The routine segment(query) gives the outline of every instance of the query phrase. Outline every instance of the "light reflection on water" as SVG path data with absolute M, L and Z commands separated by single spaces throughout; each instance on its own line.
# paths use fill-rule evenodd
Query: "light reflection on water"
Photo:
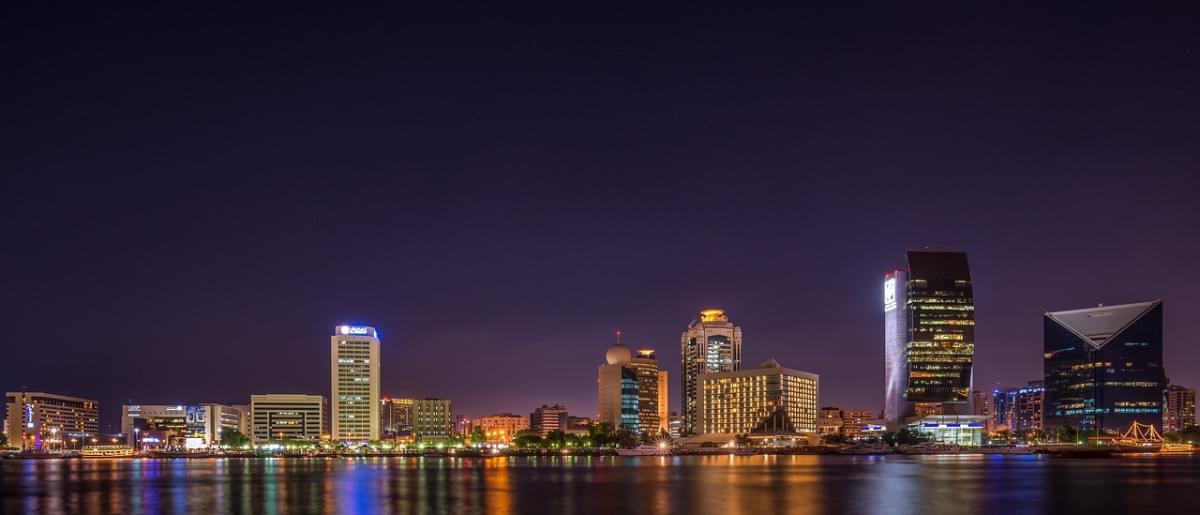
M 908 515 L 975 513 L 1005 514 L 1200 513 L 1200 458 L 1180 457 L 1074 460 L 1029 456 L 874 457 L 870 456 L 783 456 L 479 458 L 437 458 L 118 460 L 4 460 L 0 469 L 0 512 L 7 513 L 485 513 L 499 515 L 523 513 L 642 513 L 754 514 L 889 513 Z

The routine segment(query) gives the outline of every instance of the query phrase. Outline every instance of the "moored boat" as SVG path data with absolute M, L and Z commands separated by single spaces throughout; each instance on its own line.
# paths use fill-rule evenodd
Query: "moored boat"
M 619 456 L 664 456 L 672 454 L 670 449 L 664 442 L 657 445 L 649 444 L 644 444 L 634 448 L 618 448 L 616 451 Z

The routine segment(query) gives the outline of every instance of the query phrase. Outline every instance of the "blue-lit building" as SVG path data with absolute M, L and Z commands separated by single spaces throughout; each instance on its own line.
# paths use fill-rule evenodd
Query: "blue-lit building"
M 982 415 L 929 415 L 910 420 L 908 427 L 912 430 L 923 433 L 931 438 L 936 442 L 949 445 L 956 445 L 968 447 L 981 445 L 986 426 L 987 417 Z
M 1118 436 L 1136 422 L 1162 428 L 1162 393 L 1167 386 L 1163 364 L 1163 306 L 1160 300 L 1146 302 L 1044 313 L 1044 426 L 1048 432 L 1062 426 L 1074 427 L 1086 436 Z
M 644 405 L 640 400 L 642 396 L 639 372 L 645 367 L 647 363 L 636 363 L 629 348 L 620 343 L 616 343 L 606 352 L 606 364 L 600 365 L 598 372 L 598 422 L 609 424 L 614 429 L 625 429 L 638 433 L 642 431 L 652 431 L 657 428 L 643 427 L 642 421 L 644 408 L 658 408 Z M 657 366 L 653 375 L 657 377 Z

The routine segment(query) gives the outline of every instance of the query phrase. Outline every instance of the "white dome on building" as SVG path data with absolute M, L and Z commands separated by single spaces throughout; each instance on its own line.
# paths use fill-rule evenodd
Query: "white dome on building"
M 622 344 L 618 343 L 608 349 L 606 355 L 606 360 L 609 365 L 615 365 L 628 363 L 632 359 L 632 354 L 629 348 Z

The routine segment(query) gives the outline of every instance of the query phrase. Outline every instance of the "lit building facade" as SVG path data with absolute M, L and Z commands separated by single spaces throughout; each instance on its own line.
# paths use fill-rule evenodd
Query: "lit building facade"
M 415 438 L 428 440 L 447 439 L 453 436 L 454 430 L 453 416 L 451 409 L 451 401 L 447 399 L 426 398 L 413 400 L 413 434 Z
M 976 390 L 972 392 L 972 401 L 973 415 L 990 416 L 990 409 L 991 399 L 989 393 Z
M 627 365 L 636 371 L 638 403 L 637 407 L 638 419 L 638 431 L 656 433 L 660 427 L 659 410 L 660 395 L 659 390 L 661 377 L 658 361 L 653 350 L 649 349 L 639 349 L 632 357 Z
M 1162 393 L 1167 386 L 1163 365 L 1163 305 L 1156 301 L 1045 313 L 1044 321 L 1044 425 L 1047 432 L 1061 426 L 1069 426 L 1088 436 L 1110 436 L 1122 434 L 1135 422 L 1163 428 Z
M 1018 389 L 1014 388 L 997 388 L 992 391 L 991 400 L 991 407 L 989 417 L 991 429 L 995 431 L 1011 431 L 1016 424 L 1016 413 Z
M 909 429 L 920 432 L 928 436 L 934 441 L 943 444 L 965 446 L 978 446 L 982 444 L 986 423 L 986 417 L 979 415 L 929 415 L 907 421 Z
M 479 428 L 484 435 L 486 443 L 493 444 L 510 444 L 517 432 L 530 429 L 530 421 L 527 417 L 510 413 L 505 413 L 475 418 L 473 422 L 473 428 Z
M 241 432 L 248 414 L 236 406 L 206 403 L 198 405 L 148 405 L 140 404 L 122 405 L 121 431 L 130 446 L 140 449 L 165 448 L 182 448 L 193 449 L 213 447 L 220 444 L 222 434 L 226 432 Z
M 669 378 L 668 371 L 660 369 L 658 373 L 658 410 L 659 432 L 669 432 Z
M 403 398 L 385 398 L 380 400 L 380 408 L 381 436 L 385 438 L 393 438 L 399 435 L 412 432 L 412 415 L 413 399 Z
M 632 364 L 632 353 L 624 344 L 616 343 L 606 351 L 606 363 L 598 368 L 598 422 L 608 424 L 615 429 L 625 429 L 637 433 L 641 431 L 640 417 L 639 369 Z
M 888 272 L 884 277 L 883 296 L 885 319 L 885 417 L 890 427 L 898 427 L 913 418 L 928 416 L 971 414 L 975 323 L 972 281 L 966 254 L 962 252 L 938 251 L 907 251 L 907 269 Z
M 342 325 L 335 328 L 335 333 L 331 338 L 331 379 L 332 423 L 331 434 L 333 439 L 346 442 L 362 442 L 380 439 L 380 342 L 375 328 L 367 326 Z
M 697 429 L 699 434 L 736 434 L 755 435 L 816 434 L 818 430 L 818 405 L 819 377 L 815 374 L 782 367 L 773 358 L 752 369 L 702 374 L 698 377 L 700 396 L 697 405 Z
M 842 421 L 841 434 L 849 439 L 855 440 L 861 438 L 866 430 L 868 425 L 877 420 L 877 413 L 870 410 L 854 409 L 842 410 Z
M 1015 424 L 1012 430 L 1023 432 L 1035 432 L 1044 430 L 1043 418 L 1045 389 L 1042 381 L 1032 381 L 1027 385 L 1017 389 L 1015 412 L 1014 416 Z
M 543 438 L 552 431 L 567 431 L 567 425 L 568 413 L 566 407 L 561 405 L 556 404 L 554 405 L 544 405 L 531 412 L 527 426 L 529 428 Z
M 5 432 L 11 446 L 22 449 L 65 448 L 70 447 L 70 438 L 83 442 L 85 438 L 95 437 L 99 431 L 99 402 L 94 400 L 42 392 L 7 392 L 6 397 L 6 413 Z
M 679 438 L 682 436 L 683 426 L 683 415 L 673 412 L 669 415 L 668 430 L 669 435 L 673 438 Z
M 263 394 L 251 396 L 252 439 L 257 443 L 264 443 L 271 440 L 298 440 L 317 441 L 325 435 L 325 416 L 327 408 L 325 397 L 318 395 L 290 394 Z
M 1164 394 L 1164 403 L 1165 411 L 1163 425 L 1163 432 L 1174 433 L 1196 426 L 1196 391 L 1179 385 L 1169 385 Z
M 840 435 L 843 423 L 842 412 L 838 407 L 821 407 L 818 416 L 818 434 L 823 435 Z
M 742 332 L 741 328 L 731 323 L 725 312 L 719 309 L 701 310 L 699 317 L 691 322 L 681 336 L 681 358 L 682 414 L 684 418 L 682 432 L 693 433 L 698 431 L 699 380 L 701 375 L 736 371 L 741 369 Z

